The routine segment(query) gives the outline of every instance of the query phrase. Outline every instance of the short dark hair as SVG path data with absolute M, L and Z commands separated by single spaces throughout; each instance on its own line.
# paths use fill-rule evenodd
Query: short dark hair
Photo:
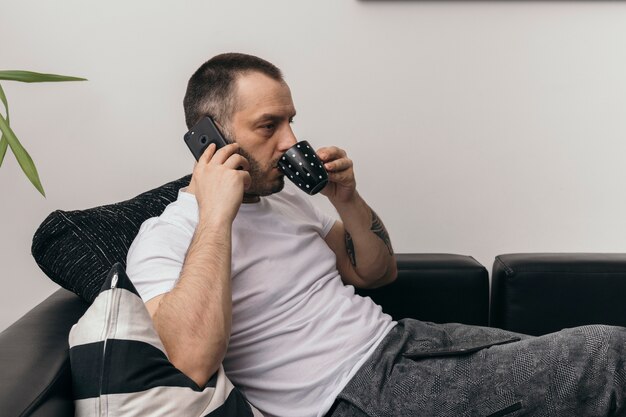
M 274 65 L 267 61 L 255 56 L 239 53 L 224 53 L 213 57 L 199 67 L 189 80 L 185 96 L 183 101 L 186 123 L 189 129 L 202 118 L 208 115 L 212 117 L 219 123 L 226 127 L 229 123 L 236 104 L 233 92 L 237 77 L 249 72 L 259 72 L 277 81 L 284 81 L 281 71 Z

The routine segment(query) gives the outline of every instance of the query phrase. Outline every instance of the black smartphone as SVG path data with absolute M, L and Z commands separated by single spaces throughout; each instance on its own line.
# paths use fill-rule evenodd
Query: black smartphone
M 208 116 L 203 118 L 190 129 L 184 136 L 184 140 L 197 161 L 205 150 L 211 143 L 215 143 L 218 149 L 226 145 L 227 142 L 215 124 L 211 117 Z

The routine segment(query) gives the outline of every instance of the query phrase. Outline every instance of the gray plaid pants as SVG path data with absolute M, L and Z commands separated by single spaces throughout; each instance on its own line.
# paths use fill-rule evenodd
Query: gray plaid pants
M 582 326 L 538 337 L 509 332 L 499 329 L 458 324 L 437 324 L 409 319 L 399 321 L 340 394 L 327 416 L 338 417 L 401 417 L 405 416 L 438 417 L 489 417 L 504 416 L 571 417 L 626 416 L 626 328 L 600 325 Z

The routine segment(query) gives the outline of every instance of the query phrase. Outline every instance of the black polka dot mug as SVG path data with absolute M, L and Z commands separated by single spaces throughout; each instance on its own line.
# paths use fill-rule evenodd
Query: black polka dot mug
M 287 151 L 283 154 L 278 163 L 278 167 L 285 175 L 290 180 L 303 191 L 310 195 L 314 195 L 324 188 L 328 181 L 328 175 L 321 161 L 310 144 L 305 139 L 295 144 Z

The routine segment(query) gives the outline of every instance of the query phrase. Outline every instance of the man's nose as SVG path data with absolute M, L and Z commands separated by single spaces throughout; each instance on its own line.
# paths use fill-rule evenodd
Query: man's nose
M 285 130 L 283 135 L 282 136 L 279 144 L 279 148 L 281 152 L 284 152 L 297 143 L 297 139 L 291 127 L 291 125 L 288 125 Z

